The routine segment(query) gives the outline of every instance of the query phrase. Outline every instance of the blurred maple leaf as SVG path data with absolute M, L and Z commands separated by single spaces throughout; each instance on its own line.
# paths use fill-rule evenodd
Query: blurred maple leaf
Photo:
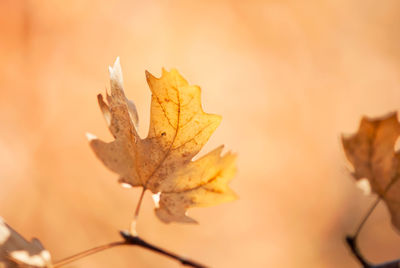
M 37 268 L 52 267 L 50 253 L 46 250 L 44 248 L 38 239 L 32 239 L 31 243 L 26 240 L 19 234 L 8 225 L 0 217 L 0 268 L 7 268 L 26 267 Z
M 381 118 L 363 118 L 360 125 L 357 133 L 349 137 L 343 137 L 342 141 L 345 153 L 348 159 L 354 167 L 353 177 L 360 182 L 363 179 L 367 179 L 373 192 L 379 195 L 384 201 L 388 207 L 391 215 L 392 224 L 400 231 L 400 184 L 396 183 L 400 177 L 400 153 L 395 151 L 395 144 L 400 134 L 400 125 L 397 118 L 397 113 L 393 113 Z
M 90 144 L 97 157 L 103 162 L 106 167 L 120 175 L 119 181 L 135 187 L 140 186 L 145 190 L 149 190 L 154 194 L 156 203 L 156 215 L 164 222 L 196 222 L 185 214 L 188 208 L 199 206 L 209 206 L 236 199 L 235 193 L 229 188 L 228 183 L 235 174 L 235 154 L 227 153 L 221 156 L 223 145 L 195 161 L 191 159 L 197 154 L 210 137 L 221 121 L 221 116 L 204 113 L 201 107 L 200 94 L 200 87 L 191 85 L 174 69 L 169 72 L 163 69 L 161 78 L 156 78 L 146 71 L 146 78 L 152 93 L 150 126 L 148 136 L 142 140 L 137 133 L 138 116 L 134 104 L 126 98 L 123 89 L 122 73 L 118 58 L 113 67 L 109 67 L 111 84 L 111 95 L 106 95 L 107 103 L 103 100 L 103 95 L 98 94 L 98 102 L 112 134 L 116 140 L 106 143 L 90 135 Z

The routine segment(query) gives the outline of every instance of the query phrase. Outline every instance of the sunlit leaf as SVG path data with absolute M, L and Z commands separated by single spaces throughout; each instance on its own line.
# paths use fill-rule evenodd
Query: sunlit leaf
M 222 154 L 222 146 L 216 149 L 195 161 L 191 160 L 201 149 L 208 140 L 221 121 L 221 116 L 206 113 L 202 110 L 201 103 L 200 88 L 189 84 L 176 70 L 167 71 L 163 69 L 161 78 L 157 78 L 146 71 L 147 81 L 152 93 L 151 106 L 150 126 L 148 136 L 143 139 L 137 134 L 137 113 L 133 102 L 128 101 L 123 90 L 121 67 L 118 58 L 114 66 L 110 68 L 111 86 L 111 95 L 106 95 L 106 102 L 101 94 L 98 98 L 99 104 L 109 128 L 115 140 L 108 143 L 92 137 L 90 141 L 90 145 L 100 160 L 111 170 L 120 175 L 119 181 L 134 187 L 139 186 L 149 190 L 154 194 L 159 194 L 156 205 L 156 214 L 163 222 L 196 222 L 185 214 L 188 208 L 200 206 L 209 206 L 236 199 L 236 194 L 227 186 L 235 173 L 235 155 L 230 153 Z

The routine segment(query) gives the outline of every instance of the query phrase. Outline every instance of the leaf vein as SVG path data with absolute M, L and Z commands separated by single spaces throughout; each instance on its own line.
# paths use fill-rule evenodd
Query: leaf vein
M 204 130 L 212 125 L 212 123 L 211 123 L 207 125 L 201 129 L 191 138 L 182 143 L 178 146 L 172 149 L 172 150 L 176 150 L 182 147 L 188 143 L 196 139 Z
M 167 115 L 167 113 L 165 109 L 162 105 L 162 103 L 160 99 L 159 99 L 157 95 L 154 95 L 157 101 L 157 102 L 161 108 L 165 117 L 166 118 L 169 125 L 175 130 L 176 130 L 176 127 L 174 127 L 169 118 Z

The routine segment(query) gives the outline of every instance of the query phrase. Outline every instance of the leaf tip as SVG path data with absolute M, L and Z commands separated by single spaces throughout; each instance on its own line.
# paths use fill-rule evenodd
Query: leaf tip
M 146 79 L 149 84 L 154 80 L 156 79 L 156 77 L 152 75 L 149 71 L 145 70 Z
M 159 192 L 157 193 L 152 195 L 152 198 L 154 202 L 156 208 L 159 208 L 160 207 L 159 202 L 160 204 L 160 198 L 161 192 Z
M 359 180 L 356 183 L 357 188 L 358 188 L 362 191 L 364 195 L 370 195 L 372 191 L 371 190 L 371 186 L 367 178 L 363 178 Z
M 121 67 L 120 63 L 120 59 L 121 58 L 117 57 L 114 63 L 113 67 L 109 66 L 109 70 L 110 80 L 115 83 L 122 88 L 123 82 L 122 70 Z
M 166 74 L 169 73 L 175 76 L 175 75 L 180 76 L 181 76 L 179 72 L 176 68 L 171 68 L 170 71 L 168 71 L 164 68 L 162 68 L 163 74 L 166 73 Z
M 214 115 L 216 119 L 216 122 L 218 122 L 218 125 L 222 120 L 222 116 L 220 115 Z
M 200 223 L 196 220 L 188 216 L 189 212 L 188 214 L 188 211 L 185 211 L 184 216 L 185 216 L 185 220 L 184 222 L 191 224 L 198 224 Z
M 98 138 L 95 136 L 95 135 L 88 132 L 87 131 L 86 136 L 89 142 L 93 141 L 94 140 Z
M 124 188 L 128 188 L 126 189 L 131 188 L 132 188 L 132 185 L 124 182 L 120 183 L 120 185 Z
M 187 211 L 181 214 L 179 213 L 175 215 L 170 212 L 169 210 L 162 206 L 158 207 L 156 207 L 154 211 L 157 217 L 164 223 L 169 224 L 173 222 L 187 223 L 190 224 L 198 224 L 198 222 L 194 219 L 188 216 L 188 215 Z
M 0 216 L 0 245 L 7 241 L 11 234 L 10 230 L 9 229 L 6 225 L 3 219 Z
M 111 124 L 111 115 L 110 110 L 107 104 L 104 102 L 102 94 L 98 94 L 97 97 L 99 106 L 104 118 L 105 118 L 107 125 L 110 126 Z M 108 98 L 108 94 L 106 92 L 107 96 Z

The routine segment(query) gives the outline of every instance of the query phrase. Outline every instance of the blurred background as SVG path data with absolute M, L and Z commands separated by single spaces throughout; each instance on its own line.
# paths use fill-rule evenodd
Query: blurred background
M 231 185 L 240 197 L 238 201 L 209 208 L 192 209 L 189 214 L 199 221 L 199 225 L 163 224 L 154 216 L 151 196 L 146 194 L 138 225 L 139 235 L 151 242 L 214 267 L 359 267 L 343 242 L 344 235 L 353 231 L 373 200 L 358 190 L 349 174 L 340 141 L 340 134 L 356 132 L 361 115 L 379 116 L 400 108 L 400 2 L 363 0 L 254 1 L 101 1 L 1 0 L 0 9 L 0 215 L 26 238 L 38 236 L 56 260 L 85 249 L 119 239 L 118 230 L 128 228 L 141 190 L 125 189 L 116 184 L 117 176 L 106 169 L 89 148 L 85 133 L 90 132 L 107 141 L 112 139 L 97 105 L 96 95 L 109 87 L 107 67 L 120 55 L 127 97 L 136 102 L 141 122 L 140 133 L 145 137 L 149 122 L 150 93 L 145 80 L 145 69 L 159 77 L 162 68 L 177 68 L 191 84 L 201 85 L 204 111 L 223 115 L 223 122 L 200 154 L 205 153 L 221 144 L 238 154 L 238 173 Z M 380 204 L 360 236 L 360 249 L 370 261 L 377 262 L 400 258 L 400 238 L 391 226 L 386 208 Z M 75 263 L 69 267 L 178 267 L 176 262 L 140 248 L 128 247 L 108 250 Z

